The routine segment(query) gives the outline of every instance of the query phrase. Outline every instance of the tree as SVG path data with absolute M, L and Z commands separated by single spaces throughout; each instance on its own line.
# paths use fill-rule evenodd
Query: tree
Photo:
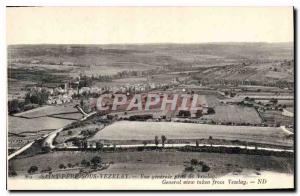
M 209 136 L 209 142 L 211 147 L 212 147 L 212 143 L 213 137 L 211 136 Z
M 276 98 L 273 98 L 269 101 L 275 105 L 279 102 L 278 101 Z
M 207 114 L 215 114 L 215 112 L 214 108 L 208 107 L 207 112 Z
M 37 171 L 38 171 L 38 167 L 36 166 L 32 166 L 28 169 L 28 173 L 31 174 Z
M 161 137 L 162 143 L 163 148 L 167 139 L 165 135 L 162 135 Z
M 70 168 L 72 168 L 74 166 L 70 163 L 69 163 L 66 165 Z
M 72 136 L 72 131 L 70 129 L 68 132 L 69 137 L 71 134 Z
M 95 167 L 100 165 L 102 161 L 101 158 L 102 157 L 96 156 L 92 158 L 91 161 L 91 162 Z
M 234 97 L 236 94 L 237 93 L 230 92 L 230 97 Z
M 59 167 L 59 169 L 65 169 L 67 167 L 63 164 L 60 164 Z
M 81 142 L 81 146 L 85 149 L 88 148 L 88 145 L 86 140 Z
M 101 150 L 103 148 L 103 144 L 100 142 L 96 142 L 96 148 L 97 150 Z
M 146 146 L 147 145 L 147 141 L 143 141 L 143 145 Z
M 46 103 L 48 99 L 49 95 L 47 91 L 44 89 L 43 88 L 39 94 L 39 105 L 42 105 Z
M 39 102 L 39 97 L 37 93 L 35 92 L 31 94 L 30 101 L 31 103 L 38 104 Z
M 8 101 L 8 105 L 9 113 L 15 113 L 20 111 L 19 105 L 19 101 L 16 99 L 13 100 L 9 102 Z
M 87 162 L 84 158 L 81 162 L 81 165 L 86 166 L 87 164 Z
M 155 144 L 157 147 L 159 143 L 158 136 L 155 136 Z
M 70 142 L 71 140 L 73 144 L 74 145 L 80 147 L 82 146 L 82 141 L 78 138 L 71 138 Z
M 25 105 L 30 104 L 31 103 L 30 96 L 30 92 L 27 92 L 25 96 Z

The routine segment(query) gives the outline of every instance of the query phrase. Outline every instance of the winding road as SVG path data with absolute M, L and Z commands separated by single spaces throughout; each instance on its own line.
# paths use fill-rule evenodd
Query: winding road
M 44 139 L 44 141 L 42 145 L 45 146 L 49 147 L 51 149 L 55 148 L 54 144 L 53 146 L 53 141 L 59 132 L 61 132 L 65 127 L 69 125 L 69 124 L 61 128 L 57 129 L 50 133 L 46 134 L 43 137 L 42 135 L 42 139 Z M 8 155 L 8 161 L 18 155 L 30 148 L 36 141 L 36 140 L 29 143 L 12 153 L 13 154 Z M 88 119 L 90 117 L 96 114 L 98 112 L 91 112 L 91 113 L 84 115 L 84 117 L 78 121 L 84 121 Z

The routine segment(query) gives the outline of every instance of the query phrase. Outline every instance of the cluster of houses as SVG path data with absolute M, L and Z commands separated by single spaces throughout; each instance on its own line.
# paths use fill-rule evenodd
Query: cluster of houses
M 72 102 L 72 96 L 71 96 L 67 94 L 62 94 L 64 95 L 59 94 L 58 96 L 49 96 L 47 102 L 47 104 L 55 104 L 59 105 L 64 103 L 68 103 Z
M 162 89 L 166 87 L 170 87 L 170 86 L 178 84 L 178 82 L 174 81 L 172 81 L 168 83 L 157 83 L 151 82 L 145 83 L 127 84 L 125 84 L 121 86 L 119 86 L 105 87 L 106 90 L 113 93 L 123 93 L 130 92 L 141 93 L 156 89 Z

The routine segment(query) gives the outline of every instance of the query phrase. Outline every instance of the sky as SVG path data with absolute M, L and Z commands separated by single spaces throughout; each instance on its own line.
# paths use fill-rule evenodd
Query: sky
M 7 40 L 7 44 L 123 44 L 146 43 L 196 43 L 219 42 L 293 42 L 293 7 L 34 7 L 21 7 L 17 8 L 9 7 L 6 9 L 7 23 L 6 36 Z

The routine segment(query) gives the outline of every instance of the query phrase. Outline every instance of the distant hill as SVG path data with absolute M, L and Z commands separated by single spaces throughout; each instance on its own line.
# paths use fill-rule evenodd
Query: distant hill
M 90 45 L 9 45 L 7 49 L 8 51 L 8 61 L 9 77 L 15 81 L 22 80 L 29 82 L 37 82 L 44 79 L 39 76 L 49 75 L 46 79 L 62 81 L 69 78 L 78 76 L 80 73 L 88 75 L 111 75 L 123 71 L 133 70 L 138 71 L 163 69 L 171 71 L 200 71 L 192 74 L 194 79 L 215 79 L 234 80 L 275 81 L 280 80 L 293 82 L 294 69 L 293 54 L 293 43 L 214 43 L 192 44 L 167 44 L 134 44 Z
M 293 59 L 293 43 L 210 43 L 208 44 L 162 44 L 114 45 L 12 45 L 8 46 L 8 57 L 9 61 L 12 61 L 20 59 L 30 61 L 35 59 L 49 63 L 73 62 L 75 64 L 84 64 L 105 65 L 116 62 L 133 62 L 142 63 L 150 65 L 159 65 L 163 64 L 170 65 L 179 63 L 188 64 L 192 63 L 203 64 L 209 64 L 229 62 L 230 63 L 242 60 L 263 61 L 270 60 Z

